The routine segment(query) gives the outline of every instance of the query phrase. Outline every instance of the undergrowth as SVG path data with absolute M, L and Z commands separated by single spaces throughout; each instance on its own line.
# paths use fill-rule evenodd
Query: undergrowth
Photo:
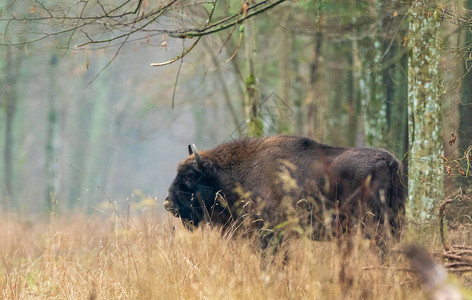
M 417 277 L 400 251 L 402 245 L 393 243 L 389 246 L 391 250 L 383 260 L 366 239 L 358 238 L 321 242 L 304 239 L 295 239 L 285 242 L 274 257 L 267 258 L 253 240 L 241 237 L 225 237 L 218 230 L 209 227 L 199 228 L 192 232 L 185 230 L 177 220 L 162 219 L 156 214 L 146 214 L 123 219 L 113 215 L 109 218 L 89 217 L 78 215 L 60 217 L 50 220 L 25 221 L 9 216 L 3 216 L 0 221 L 0 298 L 5 299 L 246 299 L 421 299 L 424 295 Z M 433 233 L 430 237 L 421 236 L 421 243 L 429 246 L 428 251 L 441 250 L 437 238 Z M 460 279 L 465 285 L 470 278 L 465 273 Z M 408 239 L 411 243 L 417 237 L 409 235 Z

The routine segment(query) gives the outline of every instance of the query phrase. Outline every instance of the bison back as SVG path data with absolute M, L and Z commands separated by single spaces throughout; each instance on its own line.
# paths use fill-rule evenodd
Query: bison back
M 331 198 L 338 202 L 342 211 L 355 215 L 364 214 L 368 211 L 373 214 L 373 221 L 378 224 L 384 225 L 386 216 L 389 226 L 391 226 L 392 231 L 396 236 L 401 230 L 401 219 L 404 214 L 405 204 L 405 197 L 404 188 L 402 182 L 402 171 L 400 162 L 391 154 L 387 151 L 382 149 L 362 148 L 352 148 L 339 155 L 333 162 L 331 167 L 332 173 L 332 177 Z M 361 211 L 364 207 L 366 211 Z

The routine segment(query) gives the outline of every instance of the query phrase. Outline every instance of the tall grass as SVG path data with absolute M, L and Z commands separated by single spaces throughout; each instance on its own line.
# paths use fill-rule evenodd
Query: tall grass
M 421 299 L 423 295 L 416 275 L 404 269 L 410 267 L 400 253 L 393 251 L 381 262 L 377 254 L 364 239 L 319 242 L 303 239 L 294 239 L 284 244 L 281 251 L 273 257 L 263 255 L 254 240 L 240 237 L 225 237 L 216 229 L 206 227 L 190 232 L 184 229 L 177 220 L 161 219 L 150 214 L 137 217 L 121 219 L 113 216 L 107 219 L 77 215 L 59 218 L 50 221 L 38 220 L 28 222 L 6 216 L 0 219 L 0 298 L 5 299 L 238 299 Z

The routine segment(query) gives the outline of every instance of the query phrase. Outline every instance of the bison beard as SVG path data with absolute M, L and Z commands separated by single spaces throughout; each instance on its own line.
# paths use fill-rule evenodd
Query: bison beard
M 305 137 L 289 136 L 277 136 L 272 137 L 237 140 L 220 145 L 213 150 L 198 152 L 194 146 L 189 146 L 189 157 L 179 164 L 177 175 L 170 187 L 168 196 L 165 201 L 165 208 L 175 216 L 180 217 L 187 228 L 192 228 L 204 223 L 220 226 L 225 230 L 235 228 L 256 229 L 258 233 L 270 232 L 272 236 L 277 232 L 302 232 L 316 239 L 332 236 L 338 236 L 349 231 L 356 225 L 361 225 L 367 236 L 379 238 L 390 233 L 398 237 L 405 209 L 405 199 L 400 162 L 391 154 L 385 150 L 368 148 L 344 148 L 327 146 Z

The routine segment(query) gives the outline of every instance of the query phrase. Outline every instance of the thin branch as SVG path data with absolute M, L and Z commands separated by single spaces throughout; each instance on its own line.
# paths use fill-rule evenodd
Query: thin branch
M 455 273 L 461 273 L 472 272 L 472 267 L 465 267 L 467 268 L 453 269 L 449 269 L 448 272 Z
M 265 0 L 265 1 L 260 2 L 253 5 L 247 8 L 246 11 L 242 11 L 244 10 L 242 9 L 237 13 L 222 19 L 214 23 L 210 24 L 203 29 L 201 30 L 207 30 L 211 28 L 215 27 L 219 25 L 227 22 L 235 18 L 239 18 L 244 12 L 245 15 L 252 10 L 268 2 L 269 2 L 269 0 Z M 192 30 L 188 30 L 191 31 L 199 31 L 198 29 L 194 29 Z
M 87 87 L 92 83 L 93 83 L 98 76 L 106 69 L 107 69 L 116 58 L 123 47 L 127 42 L 131 34 L 129 35 L 127 35 L 125 39 L 119 47 L 112 58 L 109 61 L 90 81 L 86 86 Z
M 181 58 L 179 66 L 176 76 L 176 78 L 174 84 L 172 98 L 172 106 L 171 104 L 172 109 L 174 109 L 175 99 L 176 91 L 178 80 L 180 76 L 181 68 L 183 64 L 183 57 L 186 55 L 182 54 L 181 56 L 182 60 Z M 194 45 L 196 44 L 195 42 Z
M 156 15 L 150 20 L 143 25 L 130 31 L 128 33 L 116 36 L 109 39 L 101 40 L 97 40 L 91 41 L 77 45 L 76 47 L 82 47 L 86 45 L 93 44 L 97 44 L 106 43 L 119 39 L 129 36 L 139 31 L 140 31 L 147 26 L 155 21 L 166 12 L 168 8 L 172 6 L 172 4 L 176 2 L 178 0 L 171 0 L 166 6 L 159 10 L 159 13 Z M 135 23 L 139 21 L 135 20 Z
M 472 259 L 468 258 L 453 254 L 447 253 L 443 253 L 442 256 L 443 258 L 447 258 L 447 259 L 472 264 Z
M 67 53 L 67 47 L 68 49 L 72 41 L 72 39 L 78 28 L 76 27 L 77 28 L 73 30 L 68 40 L 66 45 L 67 45 L 65 53 L 66 51 Z M 84 4 L 80 13 L 80 17 L 82 17 L 84 13 L 86 7 L 89 2 L 88 0 L 84 3 Z
M 243 135 L 242 134 L 241 130 L 239 125 L 240 123 L 238 119 L 237 114 L 231 102 L 231 98 L 230 93 L 223 77 L 217 57 L 213 51 L 212 50 L 210 45 L 204 40 L 204 45 L 207 49 L 210 54 L 215 65 L 215 71 L 218 73 L 216 74 L 221 86 L 223 93 L 223 97 L 230 113 L 230 115 L 233 121 L 235 127 L 237 128 L 239 136 Z
M 197 45 L 200 40 L 201 36 L 199 36 L 195 42 L 186 50 L 182 50 L 184 51 L 179 55 L 168 61 L 160 63 L 153 63 L 149 64 L 153 67 L 156 67 L 168 65 L 176 61 L 181 59 L 185 56 L 192 51 L 193 48 Z M 210 22 L 216 8 L 216 6 L 217 0 L 215 0 L 212 7 L 207 20 L 207 24 Z M 174 106 L 174 101 L 173 103 L 174 98 L 173 96 L 172 101 L 172 109 Z M 179 73 L 180 71 L 180 65 L 179 67 Z M 174 91 L 175 93 L 175 88 Z
M 367 267 L 363 267 L 362 270 L 362 271 L 379 270 L 389 270 L 396 271 L 411 272 L 415 272 L 415 270 L 411 268 L 401 267 L 397 267 L 379 266 L 371 266 Z
M 452 263 L 444 265 L 444 267 L 449 269 L 453 268 L 462 267 L 472 267 L 472 265 L 470 263 L 462 262 L 455 262 L 457 263 Z
M 68 28 L 50 33 L 37 33 L 42 35 L 41 37 L 24 42 L 16 43 L 0 43 L 0 46 L 22 46 L 38 42 L 48 38 L 72 32 L 73 33 L 79 29 L 96 23 L 103 25 L 107 24 L 98 22 L 104 18 L 119 19 L 129 14 L 133 14 L 139 10 L 140 4 L 139 5 L 133 12 L 129 12 L 113 16 L 105 16 L 105 15 L 93 17 L 86 17 L 81 14 L 79 17 L 64 17 L 52 16 L 49 10 L 45 9 L 51 16 L 46 18 L 27 18 L 19 19 L 17 18 L 7 19 L 7 25 L 4 31 L 4 35 L 6 40 L 8 35 L 9 24 L 14 21 L 27 21 L 58 20 L 85 20 L 85 22 L 76 25 L 71 28 Z M 177 2 L 177 0 L 170 0 L 167 4 L 152 12 L 142 17 L 135 18 L 130 24 L 126 24 L 134 27 L 137 22 L 150 18 L 150 20 L 141 26 L 132 31 L 109 39 L 99 40 L 92 40 L 88 35 L 89 41 L 78 45 L 75 47 L 81 47 L 90 44 L 104 44 L 133 34 L 144 29 L 146 27 L 155 21 Z M 124 4 L 112 10 L 112 12 L 122 7 Z M 119 25 L 123 26 L 124 25 L 118 22 Z M 128 1 L 124 3 L 130 2 Z
M 150 66 L 154 67 L 158 67 L 168 65 L 173 63 L 181 59 L 185 56 L 191 51 L 193 50 L 193 49 L 197 44 L 200 40 L 201 37 L 198 37 L 197 39 L 188 49 L 184 50 L 183 51 L 181 54 L 171 59 L 171 60 L 159 63 L 151 63 Z
M 472 250 L 472 246 L 456 245 L 451 246 L 456 249 Z
M 244 18 L 240 19 L 239 18 L 225 25 L 221 25 L 221 26 L 211 30 L 208 30 L 216 25 L 211 24 L 201 29 L 197 30 L 185 31 L 175 34 L 170 34 L 170 36 L 178 38 L 190 38 L 207 35 L 227 29 L 234 25 L 243 23 L 244 21 L 265 11 L 276 6 L 281 3 L 285 2 L 287 0 L 279 0 L 267 5 L 262 8 L 251 13 L 248 13 Z M 250 7 L 249 9 L 254 7 Z M 238 14 L 234 16 L 238 16 Z M 216 23 L 222 23 L 221 22 Z

